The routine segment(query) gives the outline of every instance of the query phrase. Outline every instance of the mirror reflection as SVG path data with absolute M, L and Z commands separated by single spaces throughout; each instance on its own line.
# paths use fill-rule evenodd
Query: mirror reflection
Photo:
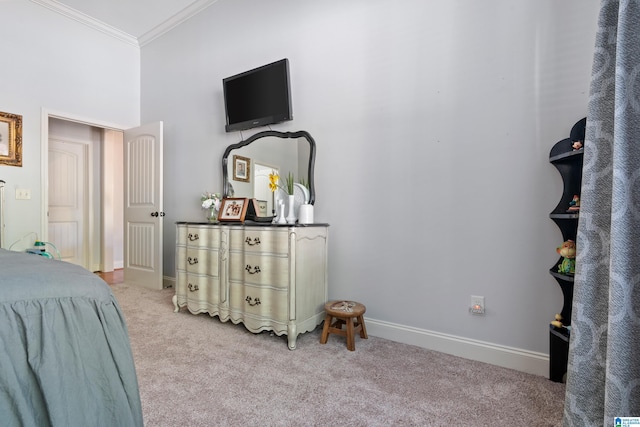
M 286 189 L 286 178 L 289 173 L 293 174 L 295 184 L 294 195 L 298 196 L 298 190 L 307 203 L 314 204 L 315 197 L 313 171 L 315 158 L 315 141 L 306 131 L 290 132 L 264 131 L 238 143 L 227 147 L 222 160 L 224 197 L 238 197 L 255 198 L 266 203 L 267 209 L 267 215 L 272 216 L 278 199 L 287 200 L 287 193 L 283 188 L 272 193 L 269 187 L 269 174 L 278 174 L 281 178 L 280 184 Z

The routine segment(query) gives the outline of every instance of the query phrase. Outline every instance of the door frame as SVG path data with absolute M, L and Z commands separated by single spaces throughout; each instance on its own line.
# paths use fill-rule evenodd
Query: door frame
M 95 127 L 123 132 L 126 129 L 134 127 L 137 125 L 119 125 L 95 119 L 88 118 L 69 113 L 52 110 L 53 109 L 42 108 L 41 117 L 41 226 L 41 234 L 43 241 L 48 241 L 48 163 L 49 141 L 49 119 L 53 118 L 66 121 L 74 122 Z M 88 239 L 90 243 L 95 241 L 92 210 L 88 215 L 89 222 L 87 225 L 89 228 Z M 88 187 L 92 188 L 95 172 L 91 166 L 92 161 L 89 161 L 90 168 L 87 172 L 88 176 Z M 86 259 L 93 260 L 93 245 L 89 244 L 87 251 Z M 93 196 L 90 190 L 86 201 L 91 209 L 93 205 Z

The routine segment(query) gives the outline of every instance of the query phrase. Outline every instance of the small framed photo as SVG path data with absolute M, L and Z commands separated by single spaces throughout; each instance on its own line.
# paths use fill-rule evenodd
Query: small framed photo
M 234 155 L 233 158 L 233 179 L 237 181 L 250 182 L 250 159 L 242 156 Z
M 10 113 L 0 112 L 0 164 L 21 167 L 22 165 L 22 116 Z
M 267 201 L 263 200 L 252 199 L 254 203 L 254 206 L 256 211 L 256 215 L 260 217 L 266 217 L 268 216 L 267 211 Z
M 218 218 L 219 221 L 233 221 L 240 222 L 244 221 L 247 209 L 249 203 L 249 199 L 245 198 L 224 198 L 221 203 Z
M 267 202 L 262 200 L 258 200 L 254 198 L 248 200 L 248 206 L 245 219 L 258 222 L 270 222 L 274 217 L 267 215 Z

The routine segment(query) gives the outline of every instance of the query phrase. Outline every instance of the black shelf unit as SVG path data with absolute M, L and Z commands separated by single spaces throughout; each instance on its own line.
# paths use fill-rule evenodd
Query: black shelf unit
M 576 241 L 579 216 L 579 212 L 567 212 L 574 195 L 580 195 L 582 178 L 583 154 L 583 148 L 574 151 L 572 139 L 568 138 L 558 142 L 552 147 L 549 160 L 558 170 L 563 180 L 563 192 L 561 198 L 556 207 L 549 215 L 561 231 L 563 241 L 570 240 Z M 550 325 L 550 364 L 549 379 L 556 382 L 562 382 L 566 373 L 570 332 L 568 328 L 560 328 Z M 574 276 L 558 272 L 558 265 L 563 261 L 561 256 L 558 260 L 548 271 L 557 281 L 562 291 L 563 297 L 563 306 L 560 313 L 563 318 L 562 322 L 564 326 L 570 326 L 573 294 Z

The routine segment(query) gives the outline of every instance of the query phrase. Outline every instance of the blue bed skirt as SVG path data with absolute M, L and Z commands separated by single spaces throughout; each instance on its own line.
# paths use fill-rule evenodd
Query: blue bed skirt
M 137 379 L 126 324 L 119 306 L 108 285 L 96 275 L 76 265 L 39 256 L 0 249 L 0 424 L 10 426 L 143 426 L 143 421 Z

